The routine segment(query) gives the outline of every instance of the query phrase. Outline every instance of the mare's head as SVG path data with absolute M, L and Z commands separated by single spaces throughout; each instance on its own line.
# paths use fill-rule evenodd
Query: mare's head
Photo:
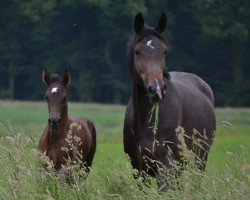
M 63 77 L 61 77 L 57 74 L 51 74 L 50 76 L 47 70 L 48 69 L 44 69 L 42 76 L 43 81 L 47 86 L 45 97 L 47 101 L 49 113 L 49 117 L 48 122 L 52 129 L 57 129 L 59 126 L 61 119 L 62 115 L 63 117 L 64 112 L 67 112 L 67 92 L 66 88 L 68 85 L 70 81 L 70 74 L 68 70 L 65 70 Z
M 167 16 L 163 13 L 160 18 L 155 27 L 150 27 L 145 23 L 141 13 L 139 13 L 135 16 L 134 23 L 134 35 L 128 44 L 128 58 L 130 71 L 133 77 L 139 79 L 139 84 L 143 85 L 149 97 L 150 102 L 153 103 L 161 101 L 164 96 L 166 88 L 166 84 L 164 82 L 164 76 L 168 79 L 168 74 L 165 70 L 165 60 L 167 52 L 167 47 L 166 42 L 161 35 L 165 30 L 167 25 Z

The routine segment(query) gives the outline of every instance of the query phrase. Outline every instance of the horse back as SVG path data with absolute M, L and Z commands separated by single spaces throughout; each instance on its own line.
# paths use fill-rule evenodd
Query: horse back
M 182 125 L 187 135 L 192 136 L 194 128 L 202 135 L 206 134 L 210 143 L 214 137 L 214 133 L 216 129 L 216 124 L 214 108 L 214 96 L 212 91 L 208 84 L 203 80 L 197 76 L 193 74 L 181 72 L 171 72 L 171 80 L 177 92 L 181 103 L 182 111 Z
M 185 93 L 187 93 L 183 91 L 188 91 L 188 93 L 197 93 L 198 95 L 202 94 L 206 96 L 209 100 L 208 102 L 212 103 L 214 106 L 214 96 L 212 91 L 209 85 L 202 79 L 194 74 L 183 72 L 170 72 L 171 78 L 171 80 L 175 86 L 177 90 L 179 90 Z

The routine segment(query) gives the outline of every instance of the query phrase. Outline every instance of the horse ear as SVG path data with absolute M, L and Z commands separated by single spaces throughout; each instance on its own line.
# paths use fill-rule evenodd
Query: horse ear
M 134 29 L 137 34 L 141 31 L 144 26 L 144 20 L 142 16 L 142 13 L 140 12 L 135 16 L 134 23 Z
M 155 25 L 155 30 L 160 33 L 164 32 L 166 28 L 167 24 L 167 17 L 164 12 L 163 14 L 162 12 L 162 14 L 156 26 Z
M 42 75 L 42 79 L 44 83 L 48 86 L 51 84 L 49 83 L 51 83 L 49 74 L 47 69 L 46 67 L 43 71 Z
M 70 76 L 70 72 L 66 69 L 63 76 L 61 80 L 61 82 L 66 88 L 70 83 L 70 78 L 71 80 Z

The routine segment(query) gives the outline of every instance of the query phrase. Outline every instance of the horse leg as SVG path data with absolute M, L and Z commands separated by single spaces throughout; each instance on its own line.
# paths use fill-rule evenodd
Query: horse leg
M 90 150 L 88 156 L 86 160 L 87 170 L 89 173 L 89 169 L 92 165 L 92 163 L 96 149 L 96 130 L 93 124 L 91 123 L 90 122 L 90 127 L 92 139 L 92 142 Z
M 143 172 L 137 171 L 139 172 L 133 173 L 134 179 L 135 179 L 138 186 L 140 190 L 142 190 L 144 186 L 149 187 L 151 186 L 151 182 L 148 178 L 146 173 L 144 172 Z

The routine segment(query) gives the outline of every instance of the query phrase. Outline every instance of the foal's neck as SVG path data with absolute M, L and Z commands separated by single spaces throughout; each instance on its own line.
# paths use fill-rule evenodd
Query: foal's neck
M 68 115 L 68 109 L 67 102 L 65 102 L 65 105 L 64 105 L 62 113 L 60 117 L 61 120 L 60 121 L 58 129 L 52 129 L 50 126 L 49 130 L 50 138 L 50 142 L 51 142 L 57 139 L 62 137 L 66 137 L 69 127 L 70 127 Z

